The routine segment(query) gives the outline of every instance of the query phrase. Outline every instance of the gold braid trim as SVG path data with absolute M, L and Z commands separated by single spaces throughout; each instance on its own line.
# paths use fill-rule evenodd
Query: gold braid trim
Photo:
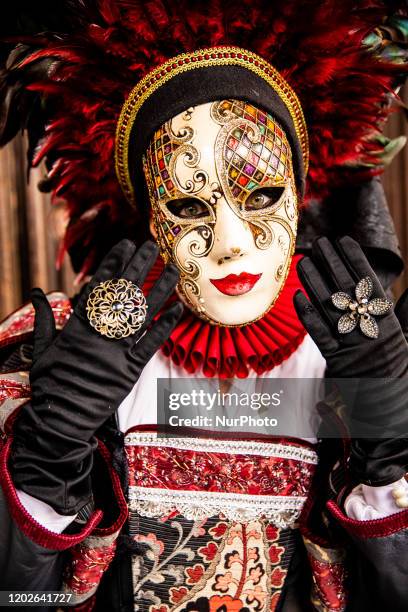
M 298 98 L 290 86 L 273 66 L 256 54 L 238 47 L 215 47 L 202 49 L 194 52 L 181 54 L 167 61 L 148 73 L 132 90 L 123 105 L 117 125 L 115 147 L 115 167 L 117 176 L 122 189 L 126 197 L 131 204 L 135 205 L 134 192 L 128 166 L 128 150 L 131 131 L 138 112 L 146 100 L 165 83 L 178 74 L 191 70 L 212 66 L 232 65 L 244 67 L 261 77 L 280 97 L 290 113 L 301 146 L 306 174 L 308 169 L 309 153 L 308 134 L 304 115 Z

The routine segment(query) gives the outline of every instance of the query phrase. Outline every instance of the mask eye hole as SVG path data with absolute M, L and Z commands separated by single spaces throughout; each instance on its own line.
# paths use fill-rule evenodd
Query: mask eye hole
M 281 197 L 285 190 L 285 186 L 276 186 L 274 187 L 266 187 L 257 189 L 250 193 L 247 198 L 244 205 L 245 210 L 252 211 L 256 211 L 265 209 L 270 207 L 278 203 Z
M 183 198 L 169 201 L 166 205 L 170 212 L 175 216 L 182 219 L 195 219 L 204 217 L 208 216 L 209 212 L 207 207 L 204 202 L 198 199 L 194 198 Z

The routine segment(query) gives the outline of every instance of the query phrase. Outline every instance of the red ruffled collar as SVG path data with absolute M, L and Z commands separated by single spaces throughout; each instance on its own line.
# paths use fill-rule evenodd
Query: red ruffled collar
M 293 295 L 301 286 L 296 271 L 296 264 L 301 256 L 297 255 L 292 258 L 291 267 L 283 289 L 273 307 L 258 321 L 242 327 L 220 327 L 213 325 L 198 317 L 187 308 L 180 321 L 162 348 L 163 353 L 177 365 L 182 367 L 190 374 L 196 373 L 208 377 L 230 378 L 231 377 L 246 378 L 251 370 L 260 375 L 283 362 L 296 350 L 304 338 L 306 331 L 297 317 L 293 304 Z M 162 271 L 163 263 L 158 260 L 145 282 L 144 289 L 147 293 Z

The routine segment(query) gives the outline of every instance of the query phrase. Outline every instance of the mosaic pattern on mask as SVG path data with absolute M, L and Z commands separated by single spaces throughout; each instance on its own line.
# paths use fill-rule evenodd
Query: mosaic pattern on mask
M 175 263 L 180 271 L 179 293 L 201 313 L 205 313 L 199 280 L 202 273 L 199 259 L 207 256 L 213 248 L 215 237 L 214 230 L 217 218 L 217 203 L 222 197 L 251 231 L 257 248 L 268 249 L 276 237 L 272 222 L 276 221 L 290 237 L 289 251 L 294 243 L 293 229 L 286 217 L 288 206 L 297 206 L 294 186 L 290 147 L 284 132 L 271 115 L 244 101 L 224 100 L 205 104 L 197 109 L 191 108 L 166 123 L 155 132 L 144 159 L 144 171 L 148 186 L 157 238 L 163 259 Z M 286 187 L 263 208 L 245 207 L 246 198 L 259 187 Z M 202 212 L 196 216 L 178 215 L 178 206 L 175 202 L 193 197 L 207 207 L 208 213 Z M 179 258 L 179 244 L 183 241 L 183 259 Z M 283 262 L 279 270 L 279 278 L 283 277 L 285 269 Z M 207 149 L 210 144 L 213 152 L 213 163 Z M 278 209 L 282 209 L 283 215 L 276 214 Z
M 244 203 L 251 192 L 262 186 L 282 185 L 291 178 L 291 150 L 285 134 L 270 114 L 242 101 L 224 100 L 213 103 L 211 107 L 211 118 L 221 126 L 214 152 L 217 171 L 220 176 L 222 190 L 230 203 L 246 217 Z M 155 212 L 155 221 L 163 250 L 169 254 L 173 251 L 174 241 L 184 228 L 202 227 L 209 223 L 201 219 L 175 219 L 162 203 L 183 196 L 169 169 L 172 158 L 179 148 L 193 142 L 194 132 L 188 124 L 194 111 L 190 108 L 190 114 L 185 116 L 186 126 L 181 130 L 182 134 L 173 134 L 170 123 L 165 124 L 156 131 L 147 152 L 147 177 L 150 183 L 150 194 Z M 255 215 L 261 217 L 265 215 L 265 209 L 249 213 L 251 217 Z
M 243 206 L 248 196 L 253 190 L 266 184 L 270 185 L 286 183 L 290 176 L 291 160 L 291 150 L 285 134 L 273 118 L 267 113 L 247 103 L 229 100 L 214 103 L 212 115 L 219 123 L 225 124 L 225 133 L 220 135 L 222 144 L 217 163 L 225 164 L 225 173 L 229 191 L 235 202 Z M 242 122 L 232 120 L 236 117 L 242 118 Z M 232 129 L 227 129 L 230 124 Z
M 155 191 L 159 199 L 173 196 L 176 189 L 174 183 L 169 174 L 168 167 L 173 154 L 180 144 L 170 137 L 164 125 L 155 132 L 155 133 L 148 151 L 147 157 L 149 165 L 150 178 L 153 184 L 151 186 Z M 158 211 L 158 223 L 169 247 L 181 230 L 181 225 L 167 217 L 160 208 Z

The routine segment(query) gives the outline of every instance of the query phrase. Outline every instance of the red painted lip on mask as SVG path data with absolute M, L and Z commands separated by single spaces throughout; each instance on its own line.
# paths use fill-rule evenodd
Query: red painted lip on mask
M 243 271 L 240 275 L 231 274 L 221 279 L 210 279 L 210 282 L 222 293 L 226 295 L 235 296 L 242 295 L 249 292 L 260 278 L 263 274 L 251 274 Z

